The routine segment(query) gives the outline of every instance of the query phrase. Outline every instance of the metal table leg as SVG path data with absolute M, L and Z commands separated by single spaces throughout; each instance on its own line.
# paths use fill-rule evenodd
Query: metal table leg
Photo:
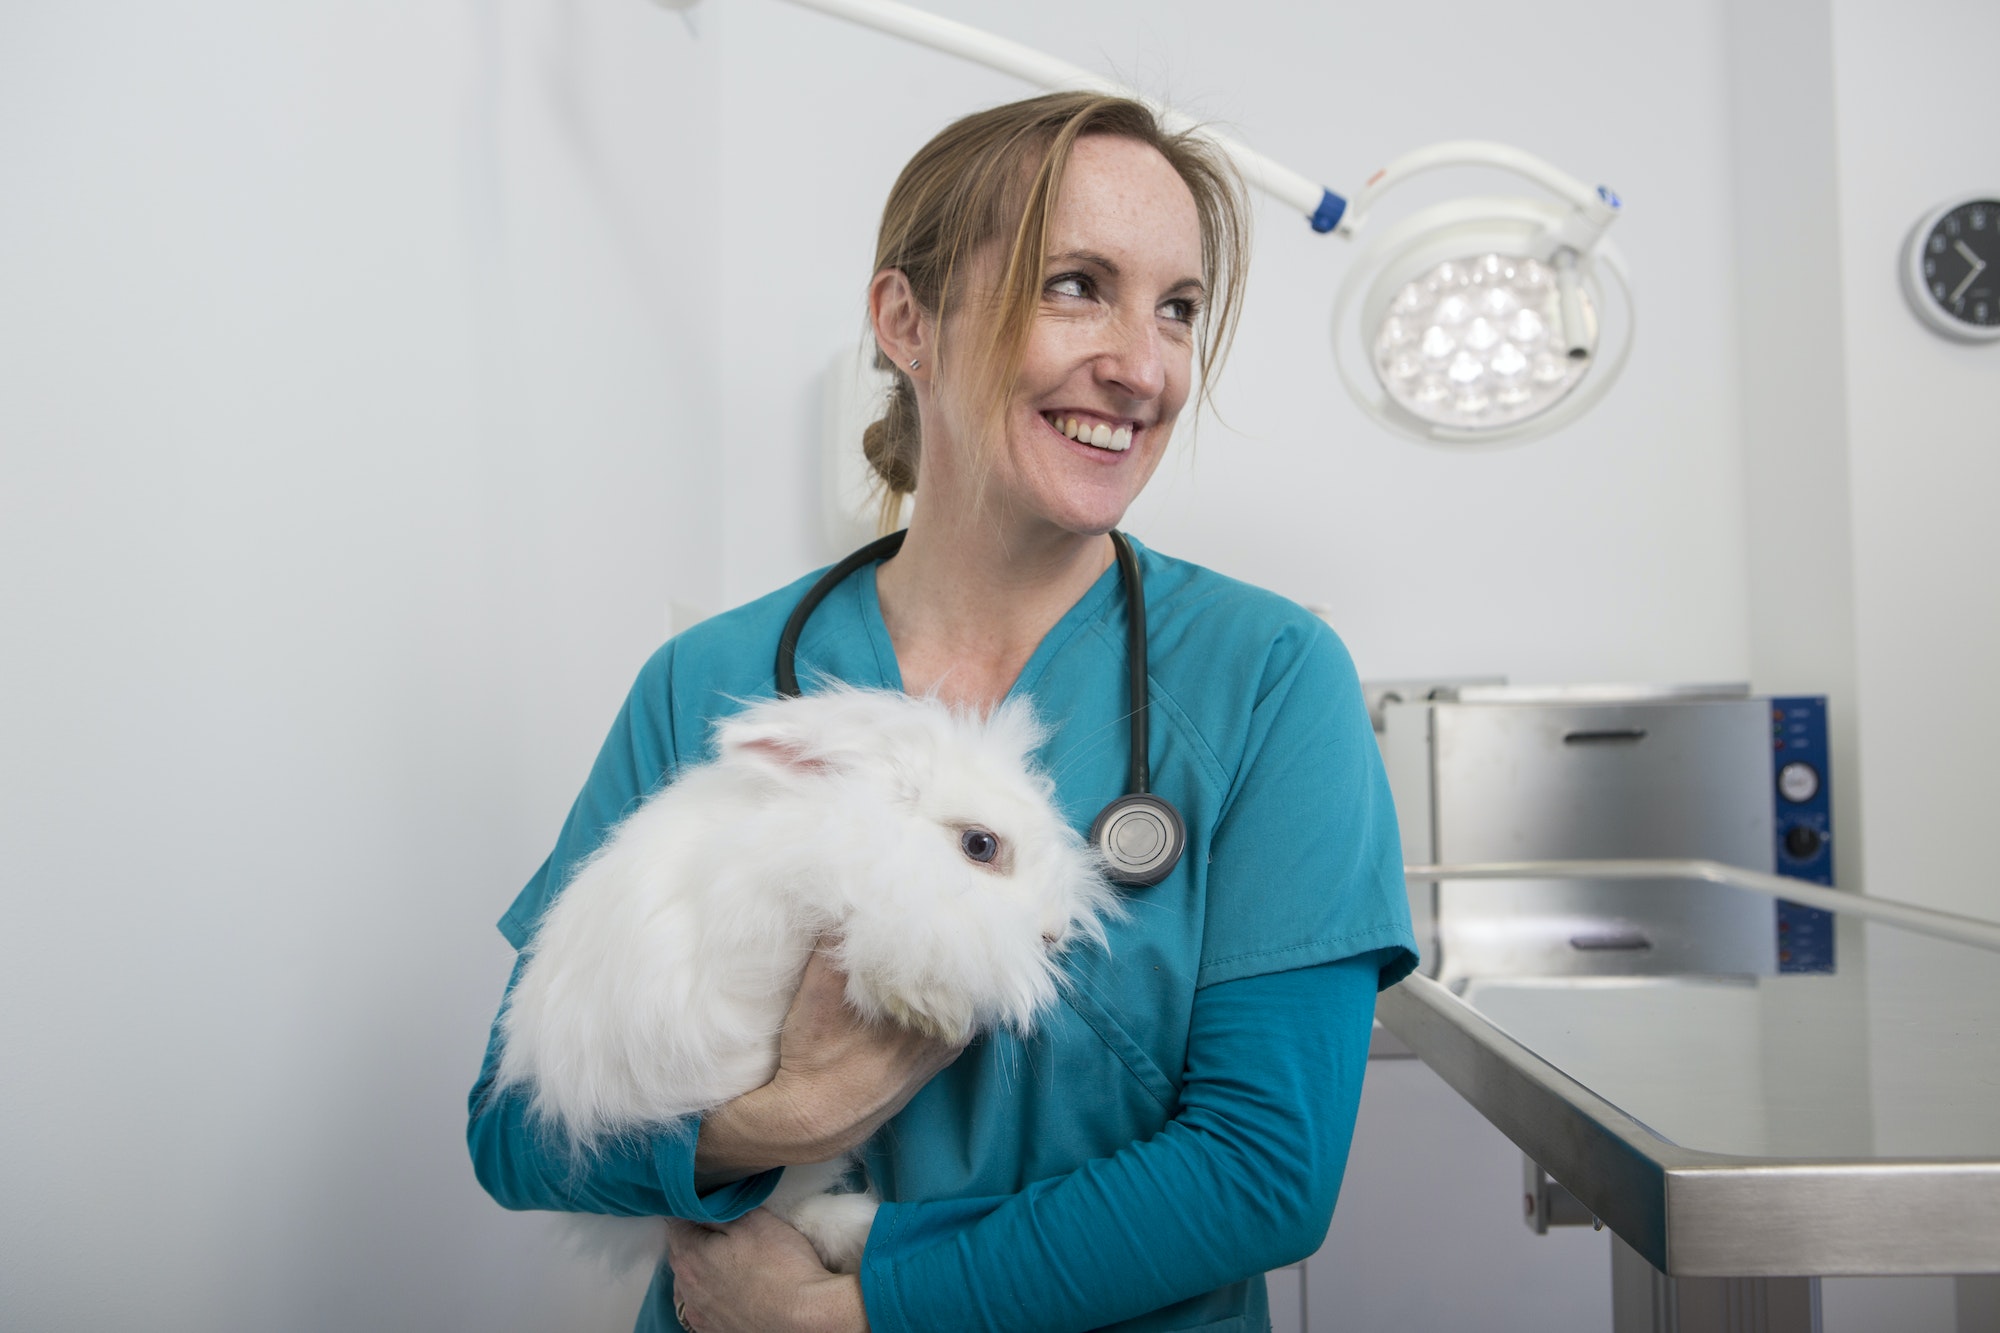
M 1817 1277 L 1779 1278 L 1673 1278 L 1664 1274 L 1614 1234 L 1612 1244 L 1613 1333 L 1821 1333 L 1820 1284 Z

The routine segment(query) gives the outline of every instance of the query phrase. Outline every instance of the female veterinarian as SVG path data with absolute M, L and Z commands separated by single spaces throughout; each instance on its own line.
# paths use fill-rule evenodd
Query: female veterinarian
M 815 576 L 680 634 L 645 666 L 549 859 L 500 923 L 517 949 L 568 875 L 636 799 L 703 755 L 712 718 L 775 690 L 774 652 L 803 598 L 823 582 L 791 650 L 799 677 L 925 693 L 981 709 L 1027 694 L 1053 733 L 1041 756 L 1064 811 L 1126 869 L 1126 919 L 1111 924 L 1109 951 L 1071 951 L 1065 995 L 1031 1040 L 995 1033 L 961 1050 L 862 1022 L 842 1005 L 840 976 L 815 960 L 789 1016 L 773 1081 L 704 1116 L 696 1133 L 622 1142 L 577 1165 L 533 1126 L 517 1091 L 491 1098 L 492 1050 L 473 1098 L 468 1140 L 481 1182 L 505 1206 L 680 1218 L 638 1320 L 639 1330 L 798 1331 L 1264 1329 L 1269 1322 L 1262 1273 L 1314 1252 L 1329 1225 L 1358 1105 L 1375 993 L 1414 966 L 1396 825 L 1352 665 L 1333 633 L 1292 603 L 1111 535 L 1159 463 L 1196 380 L 1211 384 L 1239 309 L 1246 243 L 1241 187 L 1201 138 L 1166 135 L 1142 105 L 1081 93 L 1044 96 L 969 116 L 941 132 L 908 164 L 887 200 L 869 299 L 878 348 L 896 373 L 891 408 L 863 444 L 896 512 L 905 493 L 918 494 L 901 548 L 875 547 L 835 580 Z M 799 1233 L 758 1207 L 783 1165 L 822 1160 L 865 1141 L 868 1172 L 883 1197 L 858 1275 L 828 1274 Z

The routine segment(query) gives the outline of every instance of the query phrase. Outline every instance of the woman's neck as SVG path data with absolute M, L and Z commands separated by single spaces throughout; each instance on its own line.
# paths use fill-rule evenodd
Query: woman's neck
M 1109 537 L 1073 534 L 1046 524 L 1005 524 L 988 515 L 957 524 L 942 516 L 929 522 L 920 503 L 901 551 L 877 570 L 878 595 L 906 691 L 932 693 L 950 703 L 988 711 L 1003 698 L 1045 635 L 1097 580 L 1115 557 Z

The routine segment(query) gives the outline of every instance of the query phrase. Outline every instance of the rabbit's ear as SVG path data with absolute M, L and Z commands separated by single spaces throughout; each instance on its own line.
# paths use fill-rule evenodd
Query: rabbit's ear
M 827 704 L 814 698 L 764 701 L 719 724 L 717 738 L 720 752 L 784 777 L 823 776 L 835 773 L 843 767 L 835 757 L 836 745 L 827 725 Z
M 898 693 L 832 687 L 804 697 L 761 701 L 719 724 L 717 738 L 720 752 L 764 767 L 773 774 L 788 777 L 831 776 L 855 773 L 870 766 L 885 753 L 907 748 L 912 716 L 913 701 Z
M 837 766 L 828 756 L 812 753 L 801 741 L 776 736 L 762 735 L 724 742 L 728 748 L 736 753 L 782 769 L 790 773 L 808 775 L 826 775 L 837 771 Z

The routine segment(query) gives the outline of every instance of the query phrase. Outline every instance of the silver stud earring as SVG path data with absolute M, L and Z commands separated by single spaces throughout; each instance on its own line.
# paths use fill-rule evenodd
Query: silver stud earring
M 920 367 L 921 363 L 919 359 L 913 358 L 909 363 L 910 370 L 915 371 Z

